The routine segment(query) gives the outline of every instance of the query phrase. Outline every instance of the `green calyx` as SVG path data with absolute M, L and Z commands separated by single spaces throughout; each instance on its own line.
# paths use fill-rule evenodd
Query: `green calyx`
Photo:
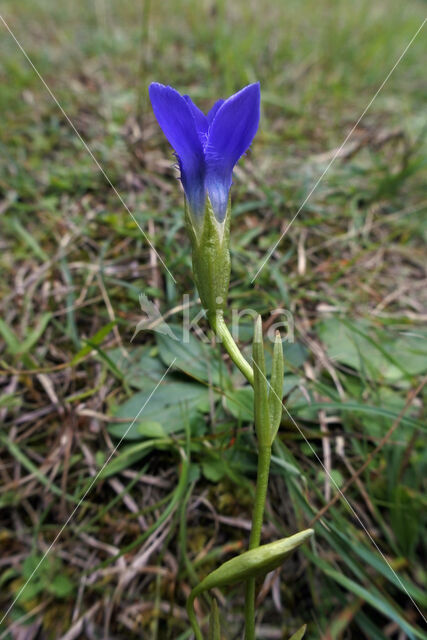
M 210 318 L 214 318 L 218 314 L 222 315 L 227 301 L 231 265 L 229 249 L 230 221 L 230 201 L 229 203 L 224 221 L 220 224 L 216 219 L 208 196 L 203 219 L 199 221 L 193 217 L 186 202 L 185 209 L 185 219 L 192 246 L 192 258 L 194 279 L 199 293 L 202 304 Z

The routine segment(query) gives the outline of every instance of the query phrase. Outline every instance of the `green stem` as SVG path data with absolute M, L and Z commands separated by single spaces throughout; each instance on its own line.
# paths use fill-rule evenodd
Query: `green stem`
M 271 445 L 267 446 L 259 446 L 255 500 L 249 546 L 249 550 L 257 548 L 260 544 L 265 504 L 267 492 L 271 457 Z M 217 337 L 221 339 L 223 345 L 230 357 L 252 386 L 254 386 L 254 371 L 240 351 L 226 325 L 222 313 L 217 313 L 208 316 L 210 324 Z M 255 578 L 250 578 L 246 584 L 245 611 L 245 640 L 255 640 Z M 195 619 L 189 618 L 196 633 L 196 640 L 199 640 L 194 623 Z M 189 610 L 194 617 L 194 611 L 191 604 Z
M 253 369 L 241 353 L 226 325 L 222 314 L 218 312 L 218 313 L 208 316 L 210 324 L 217 337 L 221 339 L 223 345 L 232 360 L 243 374 L 251 385 L 253 386 L 254 382 L 254 376 Z
M 259 447 L 258 457 L 257 478 L 254 509 L 252 519 L 252 525 L 249 543 L 249 550 L 256 548 L 260 545 L 264 511 L 268 485 L 269 474 L 271 455 L 271 446 Z M 245 609 L 245 640 L 255 640 L 255 578 L 250 578 L 246 584 Z
M 187 601 L 186 610 L 187 608 L 187 613 L 193 632 L 194 632 L 195 640 L 203 640 L 203 636 L 198 623 L 196 615 L 194 609 L 194 602 L 195 596 L 193 591 Z

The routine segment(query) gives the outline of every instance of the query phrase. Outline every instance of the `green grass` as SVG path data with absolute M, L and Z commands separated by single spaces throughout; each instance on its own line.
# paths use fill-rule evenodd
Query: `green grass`
M 247 545 L 256 465 L 251 391 L 220 350 L 194 336 L 186 349 L 164 334 L 141 331 L 131 340 L 142 313 L 139 297 L 143 293 L 167 314 L 189 293 L 191 318 L 200 310 L 191 277 L 191 260 L 172 154 L 150 112 L 146 86 L 155 79 L 187 92 L 205 108 L 255 79 L 262 82 L 262 122 L 255 143 L 236 171 L 233 185 L 232 274 L 228 314 L 249 307 L 263 314 L 265 330 L 276 321 L 270 313 L 281 307 L 293 313 L 295 342 L 285 345 L 285 413 L 274 452 L 264 535 L 265 543 L 315 523 L 315 543 L 286 561 L 279 579 L 262 589 L 258 610 L 259 638 L 286 638 L 307 622 L 307 638 L 427 638 L 421 612 L 425 608 L 425 481 L 427 464 L 421 382 L 427 371 L 425 316 L 426 154 L 424 27 L 254 282 L 250 280 L 283 232 L 425 18 L 424 2 L 271 1 L 247 2 L 176 0 L 169 2 L 4 1 L 0 12 L 176 279 L 169 276 L 2 23 L 0 46 L 0 222 L 0 283 L 1 485 L 0 489 L 1 609 L 6 611 L 80 500 L 84 500 L 0 629 L 9 640 L 24 626 L 57 640 L 85 618 L 90 637 L 170 639 L 189 638 L 184 602 L 194 583 Z M 242 637 L 243 589 L 227 589 L 219 603 L 225 639 Z M 96 476 L 144 402 L 148 404 L 103 472 Z M 248 350 L 252 333 L 249 316 L 241 320 L 240 342 Z M 179 332 L 185 310 L 167 316 L 168 326 Z M 158 390 L 152 391 L 170 364 L 174 364 Z M 207 617 L 208 604 L 200 600 L 199 617 Z M 138 571 L 134 563 L 151 548 Z M 330 455 L 332 481 L 324 472 Z

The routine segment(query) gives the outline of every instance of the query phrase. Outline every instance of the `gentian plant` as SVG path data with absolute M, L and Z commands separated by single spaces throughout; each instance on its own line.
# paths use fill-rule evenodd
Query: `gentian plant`
M 207 590 L 240 582 L 246 583 L 245 611 L 245 640 L 255 640 L 255 579 L 280 566 L 286 556 L 314 534 L 310 528 L 287 538 L 260 546 L 261 533 L 267 490 L 272 446 L 281 422 L 284 367 L 282 345 L 280 335 L 276 336 L 270 382 L 266 378 L 261 317 L 256 318 L 251 365 L 242 354 L 227 327 L 224 317 L 230 277 L 230 256 L 229 252 L 231 207 L 230 194 L 233 168 L 250 146 L 258 128 L 260 115 L 260 83 L 250 84 L 226 100 L 218 100 L 206 115 L 194 104 L 189 96 L 180 94 L 173 88 L 157 83 L 151 83 L 149 90 L 153 110 L 158 122 L 176 155 L 185 196 L 185 219 L 192 246 L 192 258 L 194 279 L 211 327 L 234 362 L 254 389 L 254 410 L 258 452 L 257 480 L 249 546 L 249 550 L 226 562 L 202 580 L 193 590 L 188 600 L 187 609 L 196 640 L 203 638 L 193 607 L 195 598 Z M 209 637 L 213 640 L 220 640 L 218 612 L 215 602 L 212 607 Z M 302 638 L 303 630 L 298 632 L 298 638 Z

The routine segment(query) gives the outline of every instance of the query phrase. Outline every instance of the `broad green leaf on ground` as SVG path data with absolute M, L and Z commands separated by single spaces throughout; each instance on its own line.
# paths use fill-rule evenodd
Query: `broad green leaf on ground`
M 410 375 L 417 375 L 427 371 L 427 350 L 421 334 L 401 335 L 395 337 L 388 332 L 376 330 L 364 321 L 344 321 L 334 316 L 320 321 L 317 325 L 317 333 L 327 349 L 328 356 L 332 359 L 349 366 L 375 380 L 399 381 Z
M 253 389 L 248 386 L 241 388 L 230 390 L 224 397 L 224 403 L 226 407 L 237 420 L 245 422 L 253 422 L 254 418 L 253 401 Z
M 156 383 L 160 380 L 165 371 L 165 367 L 159 358 L 153 355 L 155 351 L 152 346 L 139 346 L 124 350 L 119 348 L 114 349 L 108 352 L 109 356 L 123 376 L 124 381 L 131 387 L 138 389 L 142 391 L 151 390 Z
M 235 483 L 240 486 L 246 482 L 245 477 L 255 472 L 256 468 L 256 459 L 255 452 L 251 450 L 246 450 L 237 446 L 233 446 L 232 433 L 221 441 L 222 448 L 219 452 L 209 452 L 210 455 L 201 463 L 201 470 L 206 479 L 212 482 L 217 483 L 222 477 L 227 476 Z
M 309 356 L 309 352 L 305 345 L 300 342 L 289 342 L 285 341 L 282 343 L 283 347 L 285 369 L 285 380 L 290 368 L 293 369 L 299 369 Z M 271 372 L 273 347 L 274 342 L 266 339 L 265 342 L 265 358 L 267 373 Z M 251 347 L 246 347 L 244 349 L 244 353 L 249 362 L 251 359 Z
M 295 387 L 284 403 L 285 408 L 291 413 L 292 417 L 298 417 L 305 420 L 317 422 L 318 420 L 318 413 L 312 405 L 313 403 L 313 396 L 309 389 L 305 388 L 303 391 L 300 387 Z M 284 410 L 284 416 L 286 420 L 286 410 Z
M 410 334 L 405 334 L 398 338 L 390 347 L 391 353 L 411 375 L 420 375 L 426 373 L 427 369 L 427 331 L 422 331 L 418 330 Z
M 285 371 L 283 383 L 283 395 L 286 396 L 290 394 L 298 386 L 300 382 L 300 378 L 297 376 L 292 374 L 288 374 L 285 368 Z
M 390 411 L 394 411 L 397 416 L 405 406 L 407 398 L 403 392 L 386 386 L 380 386 L 373 392 L 365 391 L 365 399 L 367 405 L 375 405 Z M 379 419 L 377 415 L 366 414 L 361 417 L 361 421 L 367 431 L 374 437 L 381 437 L 386 429 L 390 427 L 390 419 Z M 414 405 L 405 409 L 405 417 L 408 418 L 414 417 L 415 421 L 420 411 L 419 407 Z M 412 430 L 407 430 L 403 432 L 400 430 L 396 433 L 395 437 L 399 439 L 409 439 L 412 435 Z
M 307 359 L 309 354 L 308 350 L 302 343 L 298 342 L 290 343 L 284 341 L 283 347 L 285 366 L 285 371 L 288 364 L 295 368 L 300 367 Z
M 188 382 L 169 381 L 165 380 L 153 393 L 153 386 L 150 391 L 137 393 L 114 410 L 114 416 L 125 421 L 114 423 L 109 427 L 109 432 L 118 439 L 123 437 L 127 440 L 137 440 L 147 436 L 182 432 L 186 421 L 191 421 L 192 416 L 199 411 L 206 413 L 209 409 L 209 389 L 205 386 L 196 383 Z M 135 418 L 141 410 L 139 417 L 135 421 Z
M 207 480 L 216 483 L 223 477 L 226 471 L 223 464 L 222 460 L 219 459 L 205 460 L 201 465 L 203 474 Z
M 212 349 L 212 347 L 203 343 L 191 333 L 182 336 L 183 330 L 174 326 L 174 333 L 178 336 L 183 337 L 183 340 L 176 340 L 167 335 L 159 334 L 155 334 L 160 356 L 165 365 L 168 366 L 173 362 L 175 367 L 179 369 L 184 373 L 192 378 L 218 386 L 226 380 L 225 368 L 221 377 L 221 369 L 223 366 L 218 350 Z

